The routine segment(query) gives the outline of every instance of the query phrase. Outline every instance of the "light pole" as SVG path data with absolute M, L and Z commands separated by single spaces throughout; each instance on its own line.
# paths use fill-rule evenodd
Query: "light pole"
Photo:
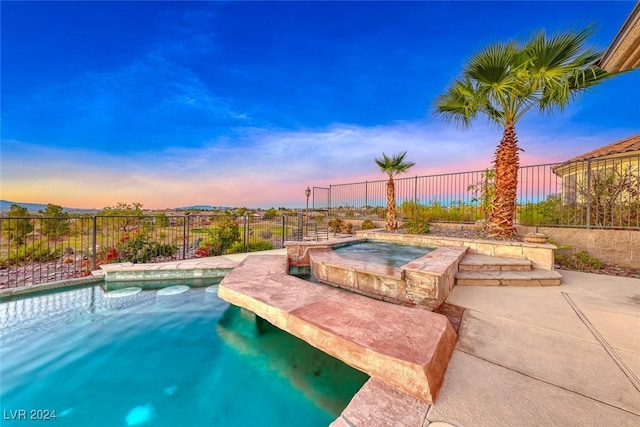
M 305 191 L 306 199 L 306 213 L 305 228 L 306 226 L 305 234 L 305 238 L 308 232 L 308 222 L 309 216 L 308 218 L 309 212 L 309 198 L 311 194 L 311 190 L 309 186 L 308 186 Z

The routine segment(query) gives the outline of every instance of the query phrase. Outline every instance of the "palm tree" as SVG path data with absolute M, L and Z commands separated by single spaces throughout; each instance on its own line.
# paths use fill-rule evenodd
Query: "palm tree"
M 467 128 L 481 112 L 492 122 L 504 128 L 503 135 L 494 156 L 495 180 L 496 188 L 492 211 L 488 225 L 491 236 L 508 239 L 517 235 L 513 223 L 516 208 L 516 195 L 519 165 L 519 148 L 515 128 L 516 122 L 528 111 L 535 108 L 542 112 L 562 110 L 582 92 L 610 75 L 594 64 L 603 54 L 585 45 L 585 41 L 594 32 L 588 27 L 578 32 L 564 32 L 548 37 L 542 32 L 537 33 L 527 42 L 521 45 L 515 42 L 491 45 L 475 54 L 464 68 L 461 77 L 457 78 L 447 90 L 435 99 L 435 114 L 440 116 L 446 121 Z
M 375 158 L 375 163 L 379 166 L 381 170 L 389 176 L 386 187 L 387 193 L 387 219 L 386 230 L 394 230 L 397 228 L 396 219 L 396 212 L 395 191 L 394 176 L 399 174 L 405 172 L 416 164 L 413 162 L 404 162 L 407 152 L 405 152 L 394 154 L 390 157 L 383 153 L 382 158 L 383 159 Z

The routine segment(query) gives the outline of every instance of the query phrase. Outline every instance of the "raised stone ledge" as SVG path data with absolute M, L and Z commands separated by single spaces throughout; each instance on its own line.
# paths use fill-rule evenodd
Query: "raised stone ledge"
M 460 246 L 443 246 L 399 268 L 370 263 L 342 258 L 329 248 L 307 248 L 308 255 L 314 276 L 321 282 L 386 301 L 402 305 L 415 306 L 432 310 L 442 304 L 455 284 L 455 275 L 460 261 L 468 248 Z
M 136 264 L 130 263 L 108 264 L 99 266 L 103 273 L 105 282 L 118 281 L 157 280 L 183 279 L 222 278 L 238 265 L 238 262 L 225 259 L 212 259 L 210 260 L 189 260 L 155 264 L 149 263 Z
M 528 259 L 532 262 L 532 266 L 537 269 L 548 270 L 554 270 L 554 251 L 558 248 L 551 244 L 540 244 L 520 242 L 455 238 L 427 235 L 414 235 L 384 232 L 380 230 L 360 230 L 355 232 L 357 237 L 373 240 L 387 241 L 402 244 L 422 246 L 466 246 L 469 253 L 501 257 L 521 259 Z
M 296 336 L 317 348 L 374 377 L 425 402 L 433 402 L 439 389 L 450 358 L 453 352 L 457 335 L 446 317 L 433 312 L 391 304 L 323 285 L 305 281 L 287 274 L 288 264 L 285 256 L 251 255 L 224 278 L 218 289 L 219 296 L 230 303 L 252 311 L 276 326 Z
M 357 243 L 366 241 L 368 239 L 356 237 L 346 237 L 348 238 L 333 239 L 325 241 L 286 241 L 285 246 L 287 250 L 287 259 L 288 257 L 290 267 L 310 266 L 309 249 L 330 249 L 336 245 Z

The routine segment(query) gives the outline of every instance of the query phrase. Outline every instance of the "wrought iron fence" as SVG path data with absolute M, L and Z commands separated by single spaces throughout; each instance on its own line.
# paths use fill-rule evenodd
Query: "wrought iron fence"
M 602 228 L 640 229 L 640 155 L 593 159 L 563 163 L 520 167 L 519 172 L 515 221 L 524 225 Z M 401 207 L 424 206 L 423 212 L 433 221 L 473 222 L 487 219 L 491 210 L 495 188 L 493 170 L 486 170 L 395 179 L 395 195 L 400 219 L 405 213 Z M 327 200 L 327 209 L 332 217 L 371 219 L 383 219 L 386 213 L 386 180 L 344 184 L 330 185 L 327 190 L 314 186 L 314 202 L 319 188 L 319 200 Z
M 267 217 L 246 215 L 231 219 L 227 216 L 215 215 L 197 215 L 109 216 L 67 215 L 56 217 L 0 217 L 0 288 L 21 286 L 87 276 L 102 264 L 117 262 L 158 262 L 187 259 L 221 254 L 283 248 L 286 240 L 301 240 L 316 232 L 319 213 L 313 212 L 315 223 L 306 225 L 304 215 Z

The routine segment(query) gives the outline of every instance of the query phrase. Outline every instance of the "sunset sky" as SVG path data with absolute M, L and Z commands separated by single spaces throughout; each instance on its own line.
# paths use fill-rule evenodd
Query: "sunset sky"
M 476 51 L 493 42 L 527 38 L 538 29 L 552 32 L 594 25 L 597 30 L 589 42 L 605 50 L 634 6 L 634 1 L 604 2 L 163 2 L 1 2 L 1 199 L 27 203 L 51 203 L 74 208 L 100 208 L 122 202 L 139 202 L 152 209 L 198 204 L 257 207 L 303 207 L 305 187 L 384 179 L 373 159 L 385 152 L 408 151 L 408 159 L 416 163 L 410 176 L 483 169 L 489 166 L 502 130 L 479 119 L 470 130 L 461 131 L 432 116 L 433 102 Z M 640 132 L 640 109 L 637 105 L 640 82 L 638 69 L 605 82 L 561 112 L 548 116 L 531 112 L 517 127 L 524 165 L 561 161 Z

